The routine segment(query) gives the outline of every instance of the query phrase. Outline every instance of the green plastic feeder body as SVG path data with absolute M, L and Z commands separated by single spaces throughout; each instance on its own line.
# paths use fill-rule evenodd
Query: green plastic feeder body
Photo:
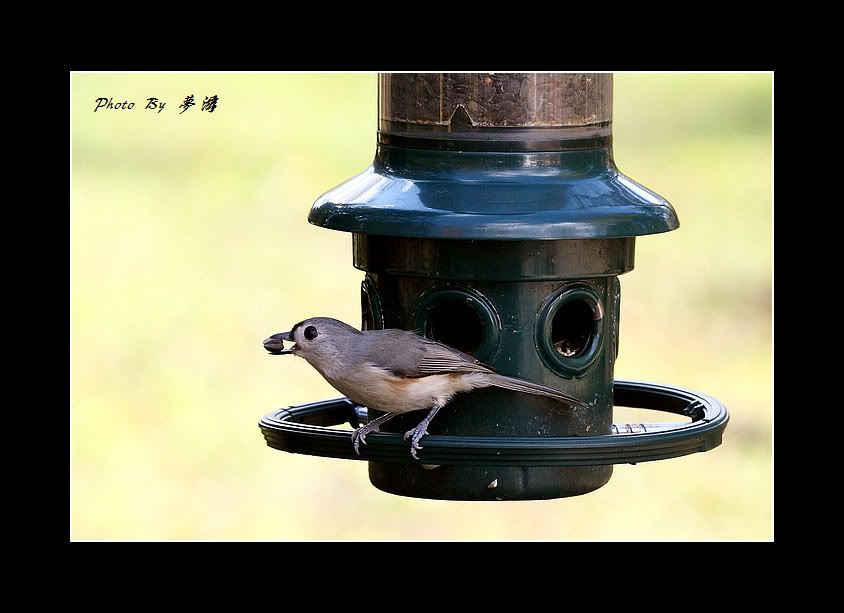
M 363 329 L 398 328 L 416 331 L 476 356 L 500 372 L 557 388 L 590 403 L 590 408 L 573 408 L 550 399 L 492 388 L 459 395 L 431 422 L 430 435 L 512 437 L 589 437 L 612 433 L 614 363 L 618 350 L 620 292 L 619 275 L 633 269 L 635 236 L 672 231 L 680 224 L 669 202 L 619 172 L 613 161 L 611 141 L 611 74 L 382 74 L 379 78 L 379 133 L 373 166 L 318 198 L 309 215 L 311 224 L 352 233 L 354 266 L 366 272 L 361 294 Z M 379 489 L 406 496 L 468 500 L 553 498 L 583 494 L 604 485 L 611 476 L 612 466 L 474 466 L 370 461 L 370 480 Z M 385 432 L 404 432 L 422 419 L 420 413 L 400 416 L 383 427 Z

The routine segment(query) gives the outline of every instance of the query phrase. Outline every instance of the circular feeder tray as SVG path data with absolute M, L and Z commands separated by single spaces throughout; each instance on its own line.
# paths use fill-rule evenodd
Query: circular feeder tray
M 614 385 L 614 405 L 654 410 L 690 417 L 691 422 L 644 424 L 614 424 L 609 435 L 556 437 L 480 437 L 427 435 L 422 439 L 423 449 L 418 453 L 420 460 L 414 460 L 409 453 L 409 443 L 396 433 L 371 433 L 360 447 L 361 456 L 353 450 L 351 431 L 328 428 L 346 423 L 355 428 L 366 422 L 366 409 L 345 398 L 316 402 L 275 411 L 264 416 L 258 423 L 269 447 L 285 451 L 310 455 L 377 462 L 475 466 L 590 466 L 616 464 L 627 464 L 671 458 L 709 450 L 719 445 L 729 417 L 726 407 L 715 398 L 680 388 L 642 382 L 616 381 Z

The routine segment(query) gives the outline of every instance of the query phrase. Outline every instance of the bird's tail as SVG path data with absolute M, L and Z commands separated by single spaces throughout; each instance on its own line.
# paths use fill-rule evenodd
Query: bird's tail
M 494 386 L 510 390 L 548 397 L 570 405 L 575 405 L 586 408 L 588 404 L 577 399 L 561 391 L 535 383 L 521 379 L 509 377 L 498 374 L 491 374 L 487 376 L 487 381 Z

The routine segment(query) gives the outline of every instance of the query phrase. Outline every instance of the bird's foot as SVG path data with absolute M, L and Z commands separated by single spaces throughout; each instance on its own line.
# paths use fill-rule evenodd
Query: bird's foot
M 359 446 L 361 443 L 366 444 L 366 436 L 373 432 L 380 432 L 380 424 L 373 421 L 364 426 L 361 427 L 354 431 L 352 435 L 352 439 L 354 450 L 357 455 L 360 455 Z
M 417 451 L 423 448 L 419 443 L 419 441 L 424 435 L 428 434 L 427 430 L 428 422 L 424 421 L 416 427 L 406 432 L 403 437 L 404 440 L 411 439 L 411 445 L 410 454 L 414 459 L 418 460 Z
M 431 409 L 427 416 L 414 428 L 407 431 L 404 435 L 404 440 L 411 439 L 411 447 L 410 451 L 411 455 L 414 459 L 418 460 L 417 451 L 423 448 L 419 443 L 419 441 L 423 436 L 428 435 L 427 428 L 433 418 L 442 407 L 440 404 L 435 404 Z
M 373 432 L 380 432 L 380 426 L 395 417 L 397 413 L 386 413 L 372 420 L 367 424 L 359 428 L 352 433 L 352 441 L 354 449 L 357 455 L 360 455 L 359 447 L 360 443 L 366 444 L 366 436 Z

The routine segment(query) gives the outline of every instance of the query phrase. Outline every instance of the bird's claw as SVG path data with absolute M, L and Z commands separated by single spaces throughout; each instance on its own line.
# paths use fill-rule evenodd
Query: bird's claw
M 373 432 L 379 432 L 379 426 L 371 423 L 356 429 L 352 434 L 352 441 L 355 453 L 360 456 L 359 446 L 362 442 L 366 446 L 366 436 Z
M 404 440 L 411 438 L 411 445 L 410 454 L 414 459 L 418 460 L 417 451 L 423 449 L 423 446 L 419 445 L 419 441 L 423 436 L 428 434 L 427 429 L 427 424 L 420 424 L 420 425 L 406 432 L 403 437 Z

